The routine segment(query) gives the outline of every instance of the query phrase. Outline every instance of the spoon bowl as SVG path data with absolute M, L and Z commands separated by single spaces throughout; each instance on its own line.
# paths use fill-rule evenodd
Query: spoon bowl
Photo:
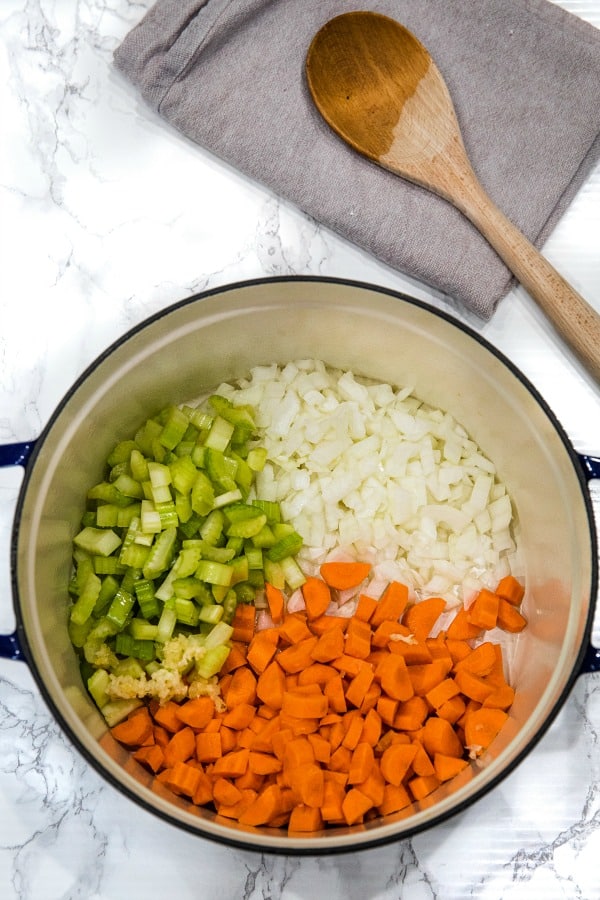
M 600 316 L 549 263 L 487 196 L 468 159 L 453 103 L 445 81 L 426 48 L 412 33 L 394 19 L 372 12 L 350 12 L 330 20 L 316 34 L 308 50 L 306 65 L 307 84 L 317 108 L 330 127 L 357 152 L 392 172 L 439 195 L 462 212 L 483 235 L 551 321 L 596 382 L 600 382 Z

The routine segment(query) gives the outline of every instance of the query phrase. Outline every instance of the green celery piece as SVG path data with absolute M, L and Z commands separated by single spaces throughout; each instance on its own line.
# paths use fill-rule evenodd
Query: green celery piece
M 261 548 L 248 545 L 245 550 L 245 555 L 247 562 L 248 570 L 263 570 L 263 553 Z
M 83 625 L 92 614 L 100 593 L 101 585 L 101 580 L 93 571 L 88 573 L 86 580 L 82 587 L 78 598 L 71 608 L 69 617 L 71 622 L 75 625 Z
M 231 565 L 233 572 L 230 584 L 233 586 L 238 583 L 246 581 L 249 573 L 248 561 L 246 555 L 240 556 L 232 560 Z
M 224 600 L 229 589 L 229 585 L 224 585 L 212 584 L 211 587 L 212 601 L 210 602 L 215 602 L 221 604 Z
M 252 536 L 252 543 L 256 548 L 266 549 L 271 547 L 276 543 L 276 539 L 271 527 L 266 523 L 261 530 L 257 534 Z
M 92 510 L 87 510 L 83 515 L 81 519 L 81 527 L 89 526 L 93 527 L 97 524 L 96 519 L 96 513 Z
M 250 580 L 236 584 L 234 587 L 234 591 L 236 595 L 237 602 L 247 604 L 253 604 L 256 597 L 257 589 L 264 589 L 264 578 L 261 573 L 259 573 L 261 577 L 258 580 L 256 585 Z
M 227 563 L 232 561 L 236 555 L 235 549 L 231 547 L 216 547 L 204 541 L 200 541 L 201 545 L 199 549 L 199 559 L 211 560 L 216 562 Z
M 118 443 L 112 450 L 107 459 L 107 463 L 110 468 L 121 463 L 129 462 L 130 456 L 133 449 L 137 446 L 134 440 L 126 440 Z
M 145 671 L 141 661 L 129 655 L 129 656 L 117 660 L 117 664 L 112 669 L 112 674 L 118 676 L 127 676 L 135 678 L 143 678 Z
M 93 564 L 95 573 L 99 575 L 116 575 L 121 574 L 125 571 L 125 567 L 119 562 L 118 556 L 111 556 L 107 557 L 97 556 L 93 556 Z
M 131 475 L 129 463 L 128 461 L 124 461 L 116 464 L 111 468 L 108 477 L 108 481 L 111 483 L 115 483 L 120 476 L 124 474 L 129 476 Z
M 197 469 L 189 455 L 179 457 L 169 465 L 173 487 L 180 493 L 187 496 L 191 490 L 197 473 Z
M 108 671 L 102 668 L 98 668 L 92 674 L 87 681 L 87 688 L 98 708 L 101 709 L 109 702 L 108 688 L 110 677 Z
M 190 457 L 196 468 L 205 469 L 206 449 L 203 444 L 197 442 L 194 446 L 190 455 Z
M 136 583 L 142 576 L 142 569 L 139 567 L 128 567 L 121 581 L 120 588 L 130 593 L 134 592 Z
M 192 577 L 176 578 L 173 582 L 173 588 L 175 597 L 180 597 L 186 599 L 193 599 L 202 605 L 209 605 L 213 603 L 213 596 L 211 592 L 204 582 Z
M 141 501 L 140 519 L 142 532 L 146 534 L 158 534 L 162 528 L 160 515 L 152 499 L 145 499 Z
M 123 721 L 136 709 L 143 705 L 141 700 L 137 699 L 116 699 L 108 701 L 102 708 L 101 712 L 109 728 L 111 728 Z
M 208 650 L 202 659 L 196 663 L 196 671 L 200 677 L 208 679 L 213 677 L 218 674 L 226 660 L 230 652 L 230 648 L 224 645 L 222 645 Z
M 158 438 L 162 431 L 162 425 L 157 421 L 153 419 L 148 419 L 144 425 L 137 431 L 134 438 L 136 446 L 146 458 L 154 456 L 153 449 L 154 443 Z
M 293 531 L 280 539 L 271 547 L 267 551 L 267 555 L 270 560 L 274 562 L 280 562 L 287 557 L 296 555 L 303 546 L 303 539 L 297 532 Z
M 201 612 L 210 607 L 202 607 L 202 609 L 195 605 L 191 599 L 187 599 L 176 596 L 174 601 L 177 620 L 181 624 L 193 627 L 197 626 L 200 618 L 204 621 L 206 621 Z
M 231 639 L 233 632 L 232 626 L 222 621 L 216 624 L 205 638 L 203 644 L 206 650 L 212 649 L 222 645 L 226 645 Z
M 115 504 L 109 503 L 102 503 L 97 507 L 95 519 L 95 525 L 99 528 L 113 528 L 117 527 L 118 521 L 118 514 L 120 507 Z
M 196 570 L 202 555 L 200 543 L 195 541 L 192 543 L 184 541 L 177 560 L 177 578 L 185 578 L 194 574 Z
M 135 600 L 134 596 L 129 592 L 120 588 L 115 595 L 106 614 L 106 618 L 119 630 L 125 627 L 129 615 L 134 606 Z
M 190 421 L 200 432 L 209 430 L 213 422 L 213 416 L 200 407 L 192 410 L 190 414 Z
M 141 499 L 143 493 L 141 484 L 129 475 L 123 474 L 118 477 L 114 483 L 114 485 L 120 493 L 127 497 L 137 499 Z
M 234 503 L 243 499 L 242 491 L 236 487 L 233 489 L 217 495 L 215 498 L 214 503 L 215 508 L 221 508 L 226 507 L 230 504 Z
M 144 578 L 137 581 L 134 587 L 136 597 L 142 616 L 147 620 L 158 616 L 161 610 L 160 605 L 155 595 L 155 589 L 152 581 Z
M 282 519 L 280 503 L 276 501 L 270 501 L 262 499 L 255 499 L 251 503 L 259 508 L 267 517 L 267 525 L 272 526 L 281 523 Z
M 214 604 L 209 606 L 203 606 L 197 610 L 198 614 L 195 625 L 197 623 L 198 619 L 203 622 L 210 624 L 217 624 L 223 617 L 224 609 L 222 605 L 218 604 Z
M 154 640 L 139 640 L 132 637 L 132 635 L 125 632 L 121 632 L 116 636 L 115 651 L 117 654 L 146 662 L 151 661 L 155 656 Z
M 159 643 L 164 643 L 171 639 L 177 622 L 177 616 L 174 604 L 169 602 L 164 605 L 157 627 L 157 632 L 155 640 Z
M 242 493 L 244 497 L 248 496 L 254 480 L 254 473 L 245 460 L 238 454 L 232 452 L 231 456 L 237 463 L 237 471 L 235 477 L 235 481 Z
M 234 426 L 220 415 L 216 415 L 204 442 L 204 447 L 222 451 L 226 451 L 229 445 L 234 430 Z
M 264 557 L 264 579 L 278 589 L 284 590 L 286 583 L 285 576 L 280 562 L 273 562 L 268 557 Z
M 294 590 L 302 586 L 307 579 L 293 556 L 289 556 L 275 564 L 280 566 L 284 579 L 290 589 Z
M 159 534 L 156 538 L 147 561 L 143 568 L 143 572 L 144 578 L 150 579 L 154 579 L 168 568 L 172 560 L 177 538 L 177 528 L 168 528 Z
M 189 522 L 193 515 L 193 511 L 189 494 L 184 495 L 175 489 L 175 507 L 179 523 L 182 524 Z
M 233 550 L 235 555 L 240 555 L 244 550 L 245 546 L 245 542 L 243 538 L 239 537 L 228 537 L 226 543 L 226 547 Z
M 254 503 L 236 502 L 226 507 L 223 511 L 228 523 L 231 524 L 250 519 L 254 520 L 256 517 L 264 514 L 262 510 L 257 507 Z
M 158 512 L 161 524 L 161 530 L 172 526 L 177 527 L 179 523 L 175 502 L 170 498 L 167 502 L 155 502 L 156 511 Z
M 99 529 L 91 527 L 86 527 L 74 537 L 74 544 L 78 547 L 85 550 L 95 556 L 109 556 L 121 545 L 121 538 L 111 529 Z
M 135 446 L 132 450 L 130 458 L 130 469 L 133 478 L 141 484 L 145 481 L 149 480 L 149 477 L 147 461 L 143 453 Z
M 224 514 L 220 509 L 211 511 L 206 518 L 199 529 L 202 540 L 208 545 L 216 546 L 222 536 L 225 520 Z
M 246 461 L 248 466 L 253 473 L 262 472 L 266 463 L 268 455 L 266 448 L 260 447 L 250 448 Z
M 209 478 L 203 471 L 198 470 L 191 492 L 191 500 L 192 508 L 199 516 L 207 516 L 213 508 L 215 495 L 213 486 Z
M 131 621 L 128 627 L 129 632 L 134 639 L 139 640 L 155 641 L 156 637 L 158 626 L 150 623 L 145 619 L 134 617 Z
M 96 621 L 92 614 L 81 625 L 69 620 L 68 625 L 68 631 L 71 642 L 78 649 L 82 648 L 88 638 L 90 632 L 94 626 Z
M 142 568 L 146 563 L 151 552 L 151 547 L 134 542 L 122 550 L 119 557 L 119 562 L 123 565 L 136 568 Z
M 230 564 L 225 564 L 209 560 L 201 560 L 196 571 L 196 577 L 203 581 L 213 585 L 217 585 L 225 587 L 230 587 L 233 574 L 233 570 Z
M 266 515 L 260 513 L 252 518 L 248 518 L 232 522 L 227 529 L 227 536 L 237 536 L 245 538 L 251 538 L 257 535 L 266 524 Z
M 128 506 L 131 502 L 131 498 L 125 496 L 117 489 L 115 485 L 108 482 L 102 482 L 90 488 L 87 494 L 87 499 L 112 503 L 119 506 Z
M 187 430 L 189 423 L 189 418 L 183 410 L 175 406 L 171 406 L 168 410 L 166 421 L 158 438 L 162 445 L 172 451 L 180 442 L 183 438 Z
M 105 614 L 97 621 L 88 636 L 88 642 L 102 642 L 109 638 L 115 636 L 119 629 L 111 622 Z
M 130 524 L 133 518 L 140 517 L 141 509 L 141 504 L 138 502 L 134 502 L 126 507 L 118 508 L 117 519 L 117 527 L 122 528 L 127 528 Z
M 223 600 L 222 607 L 223 613 L 221 620 L 230 625 L 234 617 L 238 602 L 238 596 L 235 590 L 229 589 Z
M 101 585 L 98 597 L 92 614 L 97 617 L 103 614 L 115 595 L 119 587 L 119 582 L 115 579 L 111 573 L 101 579 Z
M 209 404 L 214 408 L 217 413 L 232 424 L 237 425 L 243 425 L 252 431 L 256 431 L 256 425 L 253 416 L 253 411 L 251 407 L 247 405 L 235 406 L 232 401 L 220 395 L 213 395 L 209 397 Z
M 171 483 L 171 472 L 169 466 L 162 463 L 150 460 L 148 462 L 148 468 L 149 478 L 153 489 L 163 487 L 168 487 Z

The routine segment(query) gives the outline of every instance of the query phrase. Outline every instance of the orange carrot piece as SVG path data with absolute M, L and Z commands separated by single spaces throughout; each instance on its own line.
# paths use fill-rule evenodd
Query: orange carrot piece
M 231 806 L 239 802 L 242 798 L 242 792 L 238 786 L 234 784 L 229 780 L 222 777 L 217 777 L 213 784 L 213 797 L 214 801 L 217 806 L 222 805 Z
M 371 643 L 374 648 L 388 648 L 397 636 L 400 638 L 410 638 L 410 632 L 404 625 L 397 621 L 390 619 L 386 619 L 380 623 L 372 634 Z
M 321 812 L 318 808 L 304 804 L 297 804 L 291 811 L 288 826 L 288 833 L 312 833 L 320 831 L 323 827 L 323 818 Z
M 196 747 L 196 736 L 194 730 L 188 726 L 185 726 L 172 736 L 169 742 L 163 750 L 164 754 L 165 764 L 168 767 L 174 766 L 178 762 L 184 762 L 194 755 Z
M 226 690 L 223 694 L 226 705 L 231 708 L 241 703 L 247 703 L 251 704 L 255 703 L 257 680 L 255 675 L 249 666 L 244 666 L 237 669 L 232 673 L 230 682 Z
M 391 638 L 387 646 L 390 652 L 403 657 L 407 665 L 411 666 L 418 665 L 424 665 L 431 662 L 433 658 L 431 651 L 424 641 L 407 642 Z
M 464 727 L 466 747 L 473 753 L 478 755 L 489 746 L 507 720 L 509 715 L 503 710 L 492 708 L 482 708 L 465 713 L 465 722 Z
M 256 715 L 256 708 L 254 704 L 246 703 L 241 703 L 227 711 L 224 715 L 221 723 L 228 728 L 238 731 L 248 727 Z
M 215 705 L 213 699 L 207 696 L 190 699 L 181 704 L 175 711 L 176 717 L 184 724 L 196 729 L 203 729 L 213 717 L 215 713 Z
M 333 772 L 339 771 L 348 773 L 352 757 L 352 751 L 348 748 L 340 745 L 331 755 L 328 769 Z
M 467 611 L 469 622 L 483 630 L 490 630 L 496 627 L 500 597 L 487 589 L 483 588 L 478 593 L 474 601 Z
M 437 710 L 448 700 L 461 693 L 453 678 L 446 678 L 425 694 L 426 698 L 433 708 Z
M 276 629 L 266 629 L 256 633 L 253 637 L 249 645 L 246 658 L 249 666 L 251 666 L 255 673 L 259 674 L 263 672 L 272 660 L 277 650 L 277 645 L 278 635 Z
M 463 746 L 456 733 L 453 727 L 448 721 L 437 716 L 430 716 L 425 722 L 423 728 L 423 745 L 430 758 L 433 758 L 436 753 L 458 758 L 462 757 L 464 750 Z
M 320 766 L 315 763 L 309 763 L 288 772 L 291 787 L 300 798 L 302 803 L 312 807 L 320 808 L 323 802 L 324 796 L 324 771 Z
M 331 593 L 327 584 L 322 580 L 313 576 L 307 578 L 301 588 L 306 606 L 306 611 L 309 621 L 318 617 L 324 615 L 331 602 Z
M 399 701 L 406 701 L 415 693 L 409 672 L 403 657 L 390 654 L 378 664 L 375 674 L 381 684 L 382 690 L 390 697 Z
M 455 665 L 459 662 L 472 651 L 471 645 L 465 640 L 459 640 L 448 638 L 446 635 L 445 644 Z
M 256 826 L 265 825 L 272 819 L 281 812 L 283 806 L 281 794 L 281 789 L 276 785 L 270 785 L 260 792 L 249 806 L 239 817 L 239 822 L 245 825 Z
M 319 638 L 310 655 L 315 662 L 327 663 L 343 654 L 345 644 L 344 633 L 338 625 L 329 630 L 325 631 Z
M 477 701 L 481 703 L 493 692 L 494 686 L 486 683 L 483 679 L 473 674 L 467 670 L 461 669 L 455 673 L 455 680 L 462 694 L 469 698 Z
M 354 751 L 360 741 L 362 735 L 363 725 L 362 717 L 358 715 L 352 717 L 351 713 L 347 713 L 344 722 L 345 733 L 342 742 L 342 746 L 352 751 Z
M 494 686 L 493 692 L 487 696 L 483 702 L 482 707 L 490 707 L 508 710 L 514 701 L 515 695 L 515 690 L 508 684 Z
M 247 644 L 244 644 L 238 641 L 231 641 L 231 649 L 225 661 L 221 667 L 219 674 L 220 678 L 237 668 L 246 664 L 246 660 Z
M 312 637 L 312 633 L 307 624 L 306 614 L 299 612 L 297 613 L 290 613 L 286 614 L 282 623 L 278 629 L 280 640 L 291 645 L 295 644 L 302 640 Z
M 401 731 L 415 732 L 422 726 L 426 718 L 430 712 L 430 707 L 424 698 L 416 695 L 399 704 L 392 723 L 394 729 Z
M 496 587 L 495 592 L 497 595 L 506 600 L 513 606 L 519 606 L 523 599 L 525 590 L 523 586 L 513 575 L 507 575 L 501 579 Z
M 366 579 L 372 569 L 369 563 L 353 562 L 330 561 L 320 565 L 320 573 L 325 582 L 331 587 L 340 590 L 345 590 L 357 587 Z
M 286 748 L 294 738 L 293 732 L 289 729 L 280 728 L 271 735 L 271 751 L 279 760 L 283 762 Z
M 196 735 L 195 742 L 195 751 L 196 759 L 201 763 L 208 763 L 213 762 L 221 756 L 223 752 L 220 732 L 210 733 L 203 732 Z
M 276 625 L 282 621 L 285 610 L 285 600 L 283 591 L 266 581 L 265 586 L 265 594 L 271 619 Z
M 362 821 L 365 813 L 374 806 L 370 798 L 356 788 L 352 788 L 346 794 L 342 804 L 343 817 L 348 825 L 352 825 Z
M 347 701 L 356 707 L 360 707 L 365 697 L 367 691 L 371 685 L 375 676 L 371 666 L 365 664 L 352 679 L 345 692 L 345 696 Z
M 384 797 L 382 803 L 377 807 L 381 815 L 386 816 L 405 808 L 413 802 L 403 785 L 395 785 L 387 783 L 384 789 Z
M 113 737 L 121 743 L 131 747 L 141 747 L 150 737 L 154 739 L 153 727 L 153 723 L 148 710 L 146 707 L 142 707 L 133 715 L 129 715 L 129 717 L 110 729 Z
M 393 743 L 385 749 L 380 758 L 380 769 L 383 776 L 387 783 L 398 786 L 402 783 L 414 761 L 418 748 L 416 743 L 410 744 Z
M 399 701 L 385 695 L 382 695 L 377 702 L 376 710 L 383 722 L 392 727 L 398 710 Z
M 173 792 L 192 798 L 195 794 L 202 780 L 203 773 L 201 769 L 196 768 L 183 761 L 177 761 L 169 771 L 169 776 L 165 783 Z
M 438 659 L 426 664 L 420 665 L 408 666 L 408 672 L 416 695 L 424 696 L 444 679 L 450 670 L 451 664 L 442 659 Z
M 413 604 L 406 609 L 402 617 L 402 622 L 415 637 L 419 642 L 428 637 L 440 615 L 445 610 L 446 602 L 443 598 L 437 597 L 431 597 Z
M 313 748 L 308 738 L 304 736 L 300 736 L 292 739 L 284 748 L 283 762 L 286 769 L 295 769 L 308 764 L 314 763 L 315 759 Z
M 277 657 L 278 663 L 286 673 L 297 673 L 313 663 L 312 653 L 319 639 L 316 637 L 309 637 L 280 651 Z
M 379 626 L 384 620 L 388 619 L 398 622 L 408 602 L 408 587 L 398 582 L 392 582 L 387 588 L 382 596 L 378 601 L 378 605 L 371 618 L 371 625 L 375 627 Z
M 219 758 L 214 762 L 213 770 L 213 774 L 234 778 L 244 774 L 248 768 L 249 750 L 244 748 L 239 750 L 230 751 Z
M 256 611 L 254 605 L 248 604 L 238 604 L 235 611 L 231 624 L 233 628 L 232 640 L 244 643 L 249 644 L 255 632 Z
M 152 713 L 155 722 L 163 727 L 169 732 L 174 733 L 183 727 L 183 723 L 177 715 L 178 705 L 173 701 L 168 701 L 164 704 L 159 706 Z
M 339 628 L 342 632 L 346 631 L 350 618 L 343 616 L 338 616 L 329 614 L 325 614 L 310 621 L 310 630 L 312 634 L 320 637 L 326 632 L 334 628 Z
M 324 693 L 328 700 L 330 710 L 337 713 L 345 713 L 347 710 L 347 705 L 343 681 L 341 675 L 337 674 L 324 685 Z
M 342 641 L 342 651 L 347 654 L 362 659 L 366 659 L 369 655 L 371 651 L 371 629 L 368 623 L 364 623 L 357 619 L 352 618 L 349 622 L 346 632 L 345 645 Z M 338 652 L 337 656 L 341 655 Z
M 440 786 L 440 781 L 435 773 L 428 775 L 416 776 L 408 781 L 408 788 L 412 794 L 415 800 L 421 800 L 430 794 Z
M 521 631 L 525 628 L 527 621 L 525 617 L 507 600 L 500 598 L 497 621 L 497 625 L 503 630 L 512 633 L 517 633 Z
M 322 663 L 315 662 L 302 671 L 298 675 L 298 685 L 317 684 L 324 685 L 335 678 L 339 677 L 337 672 L 329 666 Z
M 250 750 L 248 764 L 249 771 L 259 775 L 270 775 L 281 771 L 283 767 L 281 760 L 269 753 L 258 752 Z
M 380 738 L 382 730 L 382 721 L 381 717 L 374 707 L 368 711 L 364 718 L 361 736 L 361 740 L 369 744 L 375 748 Z
M 466 707 L 465 701 L 463 700 L 462 696 L 458 695 L 451 698 L 441 705 L 436 711 L 437 715 L 441 718 L 444 718 L 452 724 L 457 723 L 465 711 Z
M 352 754 L 348 777 L 348 783 L 355 785 L 362 783 L 367 779 L 375 762 L 373 746 L 361 740 L 356 746 Z
M 238 820 L 251 805 L 257 797 L 257 790 L 245 789 L 242 792 L 242 799 L 231 806 L 227 806 L 223 805 L 218 807 L 218 815 L 222 817 Z
M 446 637 L 453 640 L 461 640 L 468 641 L 474 639 L 480 634 L 482 629 L 478 626 L 472 624 L 469 620 L 466 608 L 461 608 L 456 614 L 446 630 Z
M 306 736 L 313 750 L 315 761 L 327 765 L 331 756 L 331 745 L 326 739 L 319 734 L 314 733 Z
M 495 645 L 489 641 L 485 641 L 477 646 L 467 655 L 454 666 L 454 672 L 465 671 L 480 677 L 486 676 L 491 672 L 495 665 L 497 660 Z
M 283 695 L 282 711 L 288 715 L 298 718 L 318 719 L 325 715 L 329 708 L 328 699 L 324 694 L 319 691 L 316 693 L 301 693 L 297 691 L 285 691 Z
M 450 756 L 435 752 L 433 761 L 435 773 L 440 782 L 449 780 L 458 774 L 469 765 L 468 760 L 451 755 Z
M 285 673 L 275 658 L 258 677 L 256 687 L 256 695 L 263 703 L 274 710 L 281 709 L 285 687 Z
M 413 744 L 416 748 L 416 752 L 412 763 L 412 767 L 416 775 L 421 776 L 429 776 L 435 774 L 433 763 L 421 742 L 418 740 L 414 740 Z
M 153 773 L 157 773 L 164 765 L 164 754 L 162 748 L 156 744 L 146 746 L 142 746 L 133 752 L 133 758 L 150 769 Z
M 342 806 L 345 795 L 345 789 L 344 785 L 334 780 L 331 776 L 335 773 L 325 772 L 325 778 L 323 803 L 321 809 L 321 813 L 322 817 L 325 822 L 339 821 L 343 819 L 343 811 Z
M 374 680 L 365 693 L 363 700 L 358 708 L 363 715 L 367 715 L 370 710 L 375 709 L 378 700 L 382 693 L 381 686 L 376 682 Z
M 236 749 L 238 744 L 238 734 L 234 729 L 222 725 L 219 731 L 223 755 L 224 755 Z
M 370 621 L 378 605 L 377 599 L 366 594 L 360 594 L 355 614 L 355 618 L 366 622 Z

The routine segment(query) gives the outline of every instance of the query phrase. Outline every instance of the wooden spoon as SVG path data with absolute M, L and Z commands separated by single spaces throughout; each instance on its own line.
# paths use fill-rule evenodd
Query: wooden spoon
M 373 12 L 353 12 L 333 18 L 315 36 L 307 53 L 306 70 L 309 88 L 317 108 L 327 122 L 350 146 L 379 165 L 442 196 L 469 218 L 543 310 L 595 379 L 600 383 L 600 317 L 488 198 L 473 171 L 465 151 L 453 104 L 444 80 L 425 47 L 408 30 L 392 19 Z

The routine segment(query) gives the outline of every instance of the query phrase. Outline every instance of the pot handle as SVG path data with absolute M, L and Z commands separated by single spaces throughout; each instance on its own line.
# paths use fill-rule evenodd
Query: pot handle
M 19 465 L 24 468 L 35 445 L 35 441 L 24 442 L 4 445 L 0 446 L 0 467 L 14 466 Z M 12 634 L 0 635 L 0 658 L 4 658 L 16 660 L 24 660 L 24 654 L 19 642 L 17 631 L 15 630 Z
M 590 642 L 581 664 L 580 674 L 595 672 L 600 671 L 600 648 L 596 648 Z M 594 479 L 600 479 L 600 457 L 591 456 L 580 454 L 579 458 L 583 468 L 584 474 L 588 482 Z

